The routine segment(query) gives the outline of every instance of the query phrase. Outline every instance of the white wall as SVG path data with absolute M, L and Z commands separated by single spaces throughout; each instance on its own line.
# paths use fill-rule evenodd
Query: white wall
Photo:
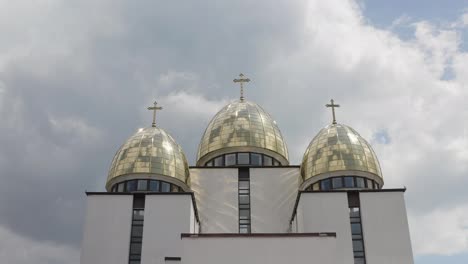
M 178 257 L 182 254 L 181 247 L 181 233 L 189 233 L 193 227 L 194 219 L 191 214 L 192 200 L 191 195 L 146 195 L 143 233 L 142 264 L 160 264 L 165 263 L 164 257 Z
M 203 169 L 199 168 L 190 168 L 191 182 L 191 187 L 195 194 L 199 214 L 201 225 L 201 232 L 206 233 L 238 233 L 238 168 L 224 168 L 220 169 L 212 168 Z
M 336 259 L 337 246 L 335 237 L 232 237 L 228 238 L 182 238 L 183 249 L 182 262 L 184 264 L 255 264 L 300 264 L 309 263 L 332 264 L 343 264 Z
M 299 202 L 297 220 L 298 232 L 336 232 L 337 236 L 337 251 L 335 252 L 337 259 L 337 263 L 343 264 L 354 263 L 353 258 L 352 242 L 351 233 L 349 213 L 348 201 L 346 192 L 331 192 L 329 193 L 323 192 L 317 193 L 302 193 Z
M 251 213 L 252 233 L 283 233 L 288 232 L 290 220 L 296 199 L 299 186 L 300 172 L 300 168 L 251 168 L 250 173 Z
M 360 198 L 362 217 L 361 215 L 363 230 L 365 251 L 368 264 L 413 264 L 413 257 L 408 224 L 403 192 L 371 192 L 367 193 L 360 193 Z
M 81 264 L 128 264 L 132 210 L 133 195 L 88 195 L 86 213 L 84 224 L 84 233 L 81 252 Z

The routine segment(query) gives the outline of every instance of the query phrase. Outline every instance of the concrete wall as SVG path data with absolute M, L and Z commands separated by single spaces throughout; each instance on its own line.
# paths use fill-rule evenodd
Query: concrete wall
M 335 237 L 269 237 L 265 238 L 257 237 L 235 237 L 233 238 L 182 238 L 183 247 L 182 264 L 244 264 L 300 264 L 309 263 L 332 264 L 343 264 L 336 259 L 337 246 Z
M 194 218 L 192 213 L 192 201 L 190 195 L 146 195 L 143 235 L 142 258 L 142 264 L 160 264 L 165 263 L 164 257 L 178 257 L 182 254 L 180 233 L 189 233 L 194 225 Z
M 341 264 L 354 263 L 353 258 L 352 242 L 347 194 L 345 192 L 333 193 L 319 192 L 321 193 L 302 193 L 298 206 L 297 225 L 297 232 L 337 232 L 336 244 L 338 249 L 335 253 L 337 262 Z
M 238 233 L 238 168 L 206 168 L 208 169 L 190 168 L 191 180 L 191 187 L 195 194 L 199 214 L 201 225 L 201 232 L 206 233 Z
M 288 232 L 290 220 L 296 199 L 299 186 L 300 172 L 299 168 L 250 168 L 251 208 L 251 222 L 252 233 L 283 233 Z
M 133 195 L 88 195 L 86 213 L 84 224 L 84 233 L 81 252 L 81 264 L 128 264 L 129 251 Z
M 413 264 L 413 258 L 406 211 L 403 192 L 371 192 L 369 193 L 360 193 L 361 210 L 362 214 L 361 216 L 363 228 L 364 241 L 367 263 L 370 264 Z

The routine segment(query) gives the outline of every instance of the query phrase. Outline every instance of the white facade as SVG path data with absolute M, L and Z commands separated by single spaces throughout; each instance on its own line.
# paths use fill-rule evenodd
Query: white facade
M 362 215 L 364 239 L 365 248 L 367 253 L 366 257 L 369 263 L 396 264 L 408 264 L 413 263 L 413 258 L 406 211 L 403 192 L 384 192 L 380 193 L 371 192 L 360 193 L 360 200 L 362 211 Z
M 238 228 L 238 168 L 227 168 L 223 169 L 219 168 L 201 169 L 191 169 L 191 187 L 195 194 L 198 209 L 200 218 L 202 232 L 207 233 L 238 233 Z
M 188 195 L 146 195 L 143 235 L 142 252 L 142 263 L 164 263 L 164 257 L 169 256 L 179 256 L 182 254 L 181 249 L 181 243 L 180 234 L 195 232 L 198 225 L 194 216 L 191 212 L 193 212 L 192 196 Z
M 87 210 L 84 228 L 84 235 L 82 244 L 81 259 L 82 264 L 119 264 L 129 263 L 130 238 L 132 221 L 132 212 L 133 194 L 99 193 L 90 193 L 87 197 Z M 169 193 L 167 194 L 145 195 L 145 204 L 142 251 L 141 258 L 143 263 L 164 263 L 164 258 L 168 256 L 178 256 L 182 255 L 181 233 L 198 233 L 198 223 L 195 216 L 192 197 L 189 193 Z
M 296 264 L 311 263 L 330 264 L 343 263 L 338 261 L 340 250 L 338 250 L 335 237 L 327 237 L 311 236 L 297 237 L 293 236 L 285 237 L 280 236 L 262 237 L 250 236 L 252 237 L 212 237 L 182 238 L 183 250 L 183 254 L 181 259 L 181 263 L 188 264 L 203 264 L 210 263 L 237 264 L 241 263 L 250 264 L 258 264 L 262 263 L 269 264 Z
M 291 167 L 287 168 L 256 168 L 250 169 L 251 205 L 252 233 L 287 233 L 290 227 L 289 224 L 297 196 L 300 177 L 300 172 L 298 167 Z
M 311 232 L 336 232 L 337 236 L 337 245 L 340 253 L 337 257 L 338 263 L 352 263 L 353 257 L 352 241 L 349 216 L 348 201 L 346 192 L 332 193 L 321 192 L 319 193 L 302 193 L 300 197 L 297 209 L 300 213 L 295 219 L 296 229 L 298 233 Z
M 84 234 L 82 243 L 81 258 L 81 263 L 128 263 L 128 259 L 130 239 L 130 235 L 132 216 L 132 205 L 133 199 L 132 195 L 95 195 L 87 197 L 87 207 L 84 225 Z
M 299 167 L 249 168 L 250 182 L 251 234 L 239 235 L 239 168 L 191 168 L 191 187 L 194 193 L 159 193 L 145 194 L 143 238 L 141 256 L 141 264 L 181 263 L 209 264 L 226 263 L 306 263 L 315 260 L 319 263 L 354 264 L 349 208 L 348 191 L 298 192 L 301 181 Z M 403 194 L 403 190 L 368 190 L 359 192 L 363 238 L 367 264 L 412 264 L 413 260 Z M 111 193 L 90 193 L 87 197 L 87 210 L 85 220 L 81 264 L 104 264 L 129 263 L 130 232 L 132 223 L 133 194 Z M 196 236 L 186 234 L 201 234 Z

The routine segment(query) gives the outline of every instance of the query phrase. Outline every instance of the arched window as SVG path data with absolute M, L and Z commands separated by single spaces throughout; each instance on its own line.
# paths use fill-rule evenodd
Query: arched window
M 355 188 L 364 189 L 380 189 L 379 184 L 373 180 L 362 177 L 356 176 L 339 176 L 337 177 L 333 177 L 321 180 L 312 184 L 308 186 L 305 190 L 310 191 L 323 191 L 343 189 L 351 189 Z
M 174 184 L 168 182 L 157 180 L 139 179 L 137 180 L 130 180 L 122 182 L 116 184 L 111 188 L 111 192 L 136 192 L 140 191 L 153 192 L 182 192 L 183 190 L 182 188 Z
M 221 155 L 212 159 L 205 163 L 205 167 L 218 167 L 241 166 L 266 166 L 264 167 L 273 166 L 281 166 L 281 163 L 275 159 L 267 155 L 258 153 L 244 152 L 239 152 L 237 153 L 232 153 Z

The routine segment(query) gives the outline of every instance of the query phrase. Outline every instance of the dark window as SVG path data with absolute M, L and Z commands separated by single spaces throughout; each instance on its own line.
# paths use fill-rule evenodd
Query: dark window
M 361 224 L 359 223 L 351 223 L 351 228 L 352 234 L 361 234 L 362 230 L 361 232 Z
M 141 259 L 142 243 L 143 232 L 144 212 L 145 200 L 145 196 L 141 195 L 135 195 L 133 199 L 133 211 L 130 241 L 129 263 L 132 264 L 140 263 Z
M 223 156 L 221 156 L 214 159 L 214 165 L 215 167 L 219 167 L 224 166 L 224 161 Z
M 332 178 L 333 189 L 343 188 L 343 181 L 342 177 L 334 177 L 336 178 Z
M 249 181 L 239 181 L 239 189 L 242 190 L 249 189 L 249 185 L 250 185 Z
M 244 152 L 242 153 L 232 153 L 223 155 L 216 157 L 205 163 L 205 167 L 219 167 L 230 166 L 241 165 L 264 166 L 281 166 L 281 163 L 275 159 L 269 156 L 263 154 L 257 153 L 252 153 Z
M 179 190 L 178 186 L 172 184 L 171 187 L 171 192 L 179 192 Z
M 250 202 L 250 198 L 248 194 L 244 195 L 241 195 L 240 193 L 239 198 L 239 203 L 242 204 L 249 204 Z
M 239 211 L 239 218 L 242 219 L 249 219 L 249 210 L 247 209 L 242 209 L 240 210 Z
M 239 222 L 239 233 L 250 233 L 250 216 L 251 218 L 250 211 L 250 176 L 248 168 L 239 168 L 238 175 L 238 188 Z
M 140 243 L 132 243 L 130 249 L 130 254 L 141 254 L 141 252 L 142 244 Z
M 225 155 L 225 165 L 228 166 L 236 165 L 236 154 L 229 154 Z
M 355 218 L 360 217 L 360 212 L 359 208 L 355 207 L 351 208 L 350 209 L 350 216 L 351 218 Z
M 353 240 L 353 251 L 363 251 L 363 245 L 362 240 Z
M 368 179 L 367 180 L 367 186 L 369 189 L 373 189 L 373 187 L 372 180 Z
M 171 191 L 170 184 L 166 182 L 161 182 L 161 192 L 169 192 Z
M 128 180 L 126 184 L 127 190 L 125 191 L 130 192 L 136 191 L 136 186 L 137 188 L 136 184 L 137 186 L 136 180 L 130 180 L 129 182 Z
M 150 183 L 150 191 L 155 192 L 159 192 L 159 190 L 160 182 L 156 180 L 151 180 Z
M 134 220 L 143 220 L 144 216 L 144 211 L 142 210 L 134 210 L 133 217 Z
M 138 180 L 137 190 L 139 191 L 143 191 L 147 190 L 147 180 Z
M 251 165 L 261 166 L 262 164 L 262 156 L 260 154 L 252 153 L 251 156 Z
M 354 177 L 346 176 L 348 177 L 344 177 L 344 181 L 346 189 L 347 188 L 353 188 L 354 186 Z
M 356 193 L 348 193 L 348 200 L 350 216 L 350 221 L 352 237 L 353 252 L 355 263 L 365 263 L 365 257 L 364 246 L 361 221 L 360 208 L 359 209 L 360 204 L 357 191 Z
M 250 233 L 250 225 L 246 224 L 247 225 L 240 225 L 239 229 L 239 233 L 244 234 Z
M 239 168 L 239 181 L 250 181 L 250 177 L 249 170 L 248 168 Z M 250 187 L 250 184 L 249 185 Z
M 365 264 L 365 260 L 362 256 L 361 258 L 356 257 L 355 259 L 354 257 L 354 264 Z
M 263 165 L 266 166 L 271 166 L 273 165 L 273 161 L 271 157 L 267 156 L 264 156 L 263 159 Z
M 356 187 L 359 188 L 365 188 L 365 183 L 364 179 L 360 177 L 356 177 Z
M 248 165 L 250 164 L 249 153 L 238 153 L 238 164 L 241 165 Z
M 324 180 L 323 180 L 319 183 L 321 183 L 321 190 L 330 190 L 331 188 L 331 183 L 330 179 L 326 179 Z
M 133 226 L 131 232 L 132 237 L 138 237 L 142 236 L 143 232 L 143 226 Z

